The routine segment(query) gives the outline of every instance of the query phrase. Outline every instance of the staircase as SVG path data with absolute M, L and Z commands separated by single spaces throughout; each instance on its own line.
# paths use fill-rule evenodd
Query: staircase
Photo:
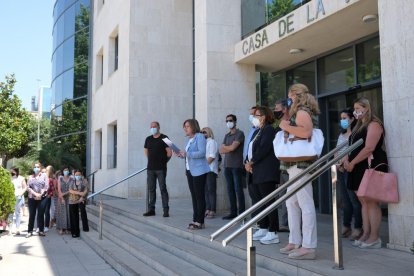
M 88 244 L 122 275 L 246 275 L 246 235 L 235 239 L 229 246 L 223 247 L 219 241 L 210 242 L 210 234 L 226 223 L 220 217 L 206 221 L 206 228 L 201 230 L 187 230 L 186 228 L 191 219 L 192 212 L 191 201 L 187 199 L 174 199 L 170 201 L 170 218 L 163 218 L 161 207 L 157 211 L 157 215 L 153 217 L 143 217 L 142 214 L 145 210 L 145 200 L 129 200 L 118 199 L 104 201 L 103 222 L 103 240 L 98 240 L 98 222 L 99 208 L 91 204 L 87 208 L 91 232 L 81 232 L 81 238 Z M 256 252 L 257 275 L 394 275 L 411 275 L 414 270 L 413 254 L 384 248 L 372 250 L 360 249 L 352 247 L 350 241 L 343 239 L 344 266 L 346 270 L 340 271 L 332 269 L 333 263 L 332 228 L 332 218 L 328 215 L 318 215 L 318 242 L 317 259 L 310 261 L 299 261 L 288 259 L 286 255 L 279 254 L 279 249 L 288 242 L 288 233 L 279 233 L 281 243 L 274 245 L 265 245 L 255 242 Z M 381 235 L 383 240 L 387 240 L 387 226 L 384 222 Z

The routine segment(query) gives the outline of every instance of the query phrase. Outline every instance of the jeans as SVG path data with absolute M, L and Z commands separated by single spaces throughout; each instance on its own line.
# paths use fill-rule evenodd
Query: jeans
M 155 210 L 156 196 L 156 184 L 157 178 L 159 184 L 162 200 L 162 205 L 164 209 L 169 209 L 169 197 L 166 185 L 166 177 L 167 171 L 165 170 L 147 170 L 147 184 L 149 196 L 148 209 L 151 210 Z
M 286 206 L 286 204 L 282 204 L 278 209 L 279 209 L 280 220 L 280 224 L 283 226 L 288 227 L 288 214 Z M 280 186 L 286 183 L 289 179 L 289 174 L 285 171 L 281 171 L 280 178 L 280 182 L 279 186 Z M 285 193 L 280 194 L 281 197 L 283 195 L 287 192 L 283 192 Z
M 202 224 L 204 223 L 204 217 L 206 209 L 205 194 L 205 190 L 206 180 L 207 174 L 203 174 L 199 176 L 192 176 L 189 170 L 187 169 L 186 174 L 191 195 L 192 199 L 193 211 L 193 222 L 196 222 Z
M 353 210 L 354 222 L 354 228 L 357 229 L 361 229 L 363 225 L 362 220 L 362 208 L 361 203 L 358 198 L 355 191 L 347 189 L 348 193 L 352 206 Z
M 47 196 L 45 206 L 45 227 L 48 227 L 49 229 L 50 219 L 50 212 L 51 202 L 51 198 L 48 198 Z
M 21 211 L 21 206 L 24 205 L 24 197 L 22 196 L 16 196 L 15 213 L 15 220 L 16 230 L 19 231 L 19 229 L 21 222 L 21 214 L 20 209 Z
M 242 183 L 241 179 L 242 175 L 242 168 L 225 168 L 224 173 L 226 180 L 227 184 L 227 188 L 230 204 L 231 215 L 235 216 L 235 215 L 243 213 L 245 210 L 245 203 L 244 192 L 242 187 Z M 238 204 L 237 206 L 236 199 L 237 194 L 237 200 Z
M 33 232 L 34 224 L 36 213 L 37 211 L 37 225 L 39 228 L 39 232 L 44 232 L 44 213 L 46 205 L 46 199 L 48 198 L 43 198 L 40 200 L 36 200 L 33 198 L 29 198 L 28 201 L 29 212 L 29 216 L 28 233 L 32 233 Z
M 207 176 L 206 183 L 205 194 L 206 206 L 206 210 L 210 210 L 211 211 L 216 212 L 216 196 L 217 178 L 217 174 L 213 172 L 208 172 L 206 178 Z

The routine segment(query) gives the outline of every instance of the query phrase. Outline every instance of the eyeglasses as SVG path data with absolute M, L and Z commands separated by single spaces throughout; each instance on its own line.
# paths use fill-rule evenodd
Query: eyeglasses
M 235 122 L 232 120 L 226 120 L 226 122 Z
M 202 131 L 199 133 L 203 134 L 207 134 L 207 132 L 206 131 Z

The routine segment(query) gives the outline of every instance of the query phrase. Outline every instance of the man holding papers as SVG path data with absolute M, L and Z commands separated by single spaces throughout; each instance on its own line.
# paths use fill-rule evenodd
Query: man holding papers
M 169 138 L 165 135 L 160 133 L 160 126 L 159 122 L 152 122 L 150 125 L 150 131 L 151 135 L 146 138 L 144 146 L 144 152 L 148 159 L 147 168 L 147 183 L 149 196 L 148 211 L 142 215 L 145 216 L 155 216 L 156 190 L 156 182 L 158 178 L 159 187 L 161 192 L 163 211 L 163 217 L 169 217 L 169 207 L 168 203 L 169 199 L 166 183 L 167 164 L 172 154 L 170 147 L 162 140 L 165 138 Z

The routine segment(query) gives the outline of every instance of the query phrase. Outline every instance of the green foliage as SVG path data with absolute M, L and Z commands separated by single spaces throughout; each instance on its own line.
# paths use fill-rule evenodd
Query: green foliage
M 13 74 L 5 77 L 5 82 L 0 82 L 0 157 L 3 158 L 3 168 L 10 158 L 23 156 L 29 151 L 29 143 L 35 139 L 34 125 L 35 127 L 37 125 L 33 117 L 22 107 L 20 99 L 13 93 L 16 80 Z
M 270 3 L 268 3 L 269 19 L 270 22 L 278 19 L 289 13 L 294 10 L 295 6 L 295 5 L 292 0 L 274 0 Z
M 15 204 L 16 203 L 14 191 L 14 187 L 11 181 L 10 174 L 8 171 L 0 167 L 0 220 L 7 220 L 9 214 L 13 213 Z

